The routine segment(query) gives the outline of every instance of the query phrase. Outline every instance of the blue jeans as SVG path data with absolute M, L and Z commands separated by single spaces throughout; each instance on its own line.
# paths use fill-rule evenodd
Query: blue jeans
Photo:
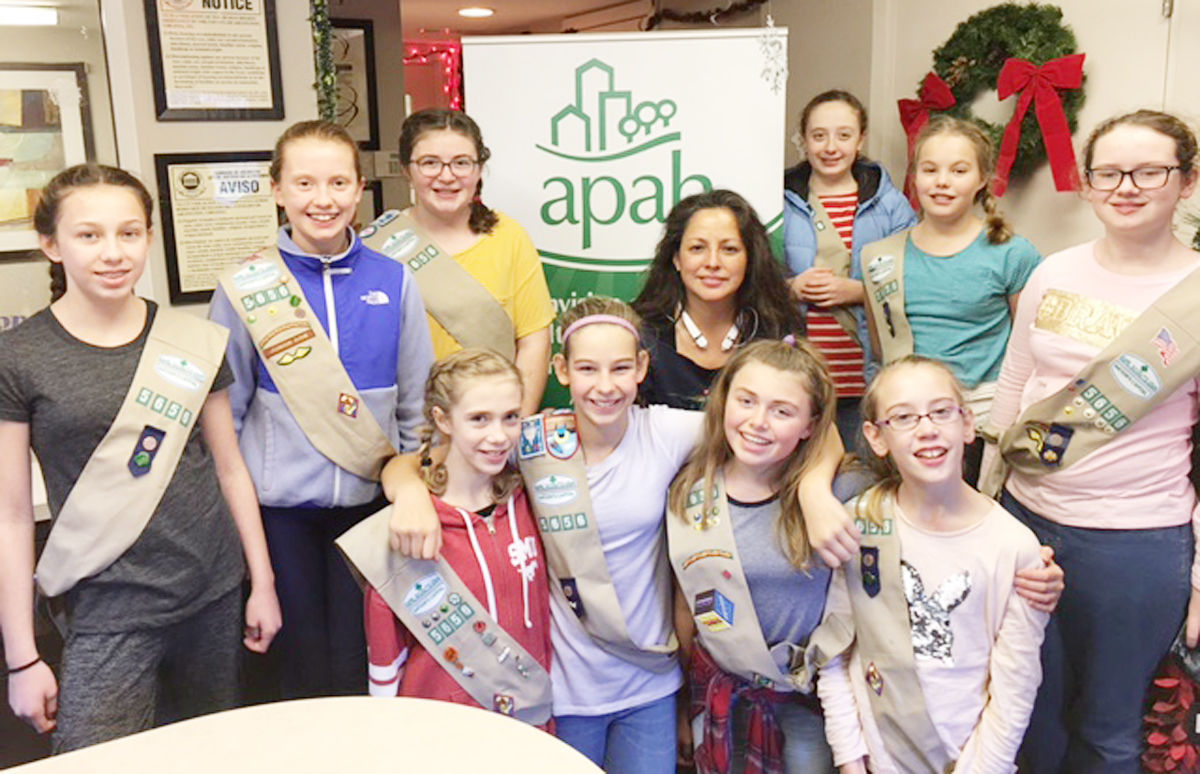
M 1043 680 L 1021 752 L 1022 771 L 1040 774 L 1053 772 L 1133 774 L 1138 773 L 1142 742 L 1142 717 L 1152 676 L 1180 627 L 1189 599 L 1193 541 L 1191 525 L 1141 530 L 1107 530 L 1070 527 L 1051 522 L 1029 510 L 1005 490 L 1000 503 L 1035 532 L 1041 542 L 1052 547 L 1065 573 L 1066 588 L 1047 628 L 1042 653 Z
M 673 774 L 675 770 L 677 739 L 676 712 L 676 698 L 673 692 L 666 697 L 624 710 L 597 716 L 563 715 L 555 718 L 558 738 L 576 749 L 609 774 Z
M 774 705 L 775 716 L 784 736 L 783 761 L 785 774 L 833 774 L 835 770 L 831 752 L 825 736 L 823 714 L 817 710 L 799 702 L 787 702 Z M 744 771 L 749 732 L 749 711 L 746 702 L 735 703 L 733 718 L 733 754 L 730 771 L 737 772 Z M 701 713 L 692 720 L 693 743 L 697 745 L 702 741 L 705 715 Z
M 281 695 L 284 700 L 335 695 L 366 695 L 367 675 L 362 592 L 333 541 L 348 529 L 386 505 L 382 500 L 350 508 L 279 508 L 263 506 L 261 510 L 284 624 L 272 648 L 280 660 Z

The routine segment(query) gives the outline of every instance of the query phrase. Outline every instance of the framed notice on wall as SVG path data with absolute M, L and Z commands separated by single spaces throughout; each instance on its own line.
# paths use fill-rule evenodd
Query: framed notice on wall
M 227 120 L 269 120 L 284 118 L 281 75 L 274 0 L 144 0 L 157 118 L 162 121 Z
M 331 18 L 333 59 L 337 74 L 337 106 L 336 121 L 346 128 L 363 150 L 379 150 L 379 129 L 373 31 L 372 21 L 366 20 Z
M 171 303 L 208 302 L 223 271 L 261 249 L 276 244 L 279 221 L 269 177 L 270 152 L 240 152 L 230 153 L 154 155 L 163 227 L 163 238 Z

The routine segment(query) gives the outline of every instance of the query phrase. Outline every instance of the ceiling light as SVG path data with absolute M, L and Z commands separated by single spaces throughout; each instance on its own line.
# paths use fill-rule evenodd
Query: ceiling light
M 491 16 L 495 13 L 493 9 L 484 7 L 466 7 L 458 10 L 458 15 L 469 18 L 486 18 Z
M 20 6 L 2 5 L 0 9 L 0 26 L 56 26 L 58 22 L 58 10 L 55 8 L 39 6 Z

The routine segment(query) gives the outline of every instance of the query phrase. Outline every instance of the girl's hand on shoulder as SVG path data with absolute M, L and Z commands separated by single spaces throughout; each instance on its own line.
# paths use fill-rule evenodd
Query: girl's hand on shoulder
M 8 677 L 8 689 L 9 705 L 16 716 L 31 726 L 39 733 L 46 733 L 56 728 L 58 686 L 53 672 L 45 662 L 39 661 L 36 665 Z
M 246 648 L 257 653 L 266 653 L 276 635 L 282 627 L 282 614 L 273 583 L 254 586 L 246 603 L 244 637 L 243 642 Z
M 1014 583 L 1014 590 L 1029 603 L 1031 607 L 1041 612 L 1053 613 L 1065 587 L 1065 574 L 1061 566 L 1054 561 L 1054 552 L 1052 548 L 1042 545 L 1041 550 L 1042 568 L 1027 568 L 1017 572 Z
M 833 570 L 853 558 L 861 539 L 861 534 L 849 512 L 831 492 L 823 493 L 819 495 L 811 495 L 804 501 L 803 517 L 810 544 L 827 566 Z
M 409 502 L 399 497 L 392 505 L 389 523 L 389 542 L 392 549 L 408 557 L 431 560 L 437 558 L 442 548 L 442 537 L 440 521 L 427 493 Z

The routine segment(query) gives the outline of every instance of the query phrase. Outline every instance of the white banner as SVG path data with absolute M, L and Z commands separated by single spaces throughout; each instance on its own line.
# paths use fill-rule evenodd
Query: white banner
M 771 232 L 781 228 L 786 76 L 786 28 L 703 31 L 463 38 L 465 100 L 468 113 L 479 123 L 492 154 L 484 179 L 483 200 L 521 222 L 539 250 L 558 309 L 589 293 L 634 297 L 671 207 L 682 198 L 706 189 L 729 188 L 747 197 Z

